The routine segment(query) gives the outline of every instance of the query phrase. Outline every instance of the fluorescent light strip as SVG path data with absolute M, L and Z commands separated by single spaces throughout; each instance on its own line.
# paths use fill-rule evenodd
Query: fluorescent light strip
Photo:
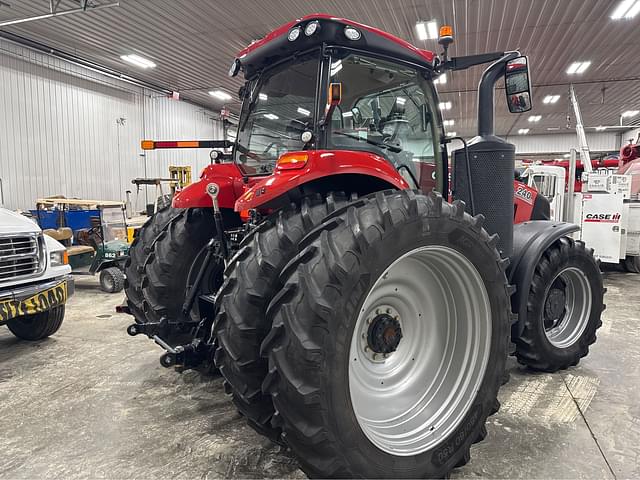
M 447 78 L 446 74 L 441 74 L 438 78 L 434 80 L 434 84 L 446 84 L 447 82 Z
M 444 126 L 453 126 L 455 123 L 455 121 L 451 119 L 452 120 L 444 120 L 443 123 Z
M 298 107 L 297 110 L 297 112 L 301 114 L 306 116 L 310 116 L 311 112 L 308 110 L 301 107 Z
M 437 39 L 439 35 L 437 22 L 434 20 L 427 22 L 427 31 L 430 39 Z
M 445 135 L 449 137 L 453 137 L 457 136 L 457 132 L 453 131 L 451 132 L 449 132 Z
M 526 128 L 527 129 L 519 129 L 518 132 L 520 135 L 524 135 L 529 133 L 530 129 Z
M 416 32 L 419 40 L 438 39 L 438 23 L 434 20 L 432 20 L 428 22 L 416 22 Z
M 624 112 L 623 112 L 621 116 L 624 117 L 632 117 L 637 116 L 640 112 L 640 111 L 636 110 L 629 110 Z
M 224 101 L 229 100 L 233 97 L 228 93 L 221 90 L 215 90 L 213 91 L 208 91 L 209 95 Z
M 271 113 L 267 113 L 263 116 L 271 120 L 276 120 L 280 118 L 276 115 Z
M 530 122 L 539 122 L 541 119 L 542 118 L 541 115 L 532 115 L 534 116 L 530 116 L 528 120 Z
M 582 62 L 575 62 L 570 65 L 566 72 L 568 74 L 582 74 L 591 65 L 591 61 L 586 61 Z
M 259 96 L 259 100 L 263 101 L 267 101 L 268 99 L 268 95 L 264 93 L 259 93 L 258 98 Z
M 622 0 L 618 5 L 613 12 L 610 17 L 612 19 L 620 19 L 624 17 L 629 18 L 633 18 L 629 16 L 630 12 L 635 9 L 640 2 L 635 0 Z
M 544 97 L 543 102 L 545 104 L 550 104 L 555 103 L 560 99 L 560 95 L 548 95 Z
M 443 102 L 439 103 L 439 108 L 442 110 L 450 110 L 452 107 L 452 103 L 450 102 Z
M 626 13 L 625 18 L 628 19 L 634 18 L 639 12 L 640 14 L 640 0 L 638 0 L 632 8 Z
M 156 67 L 156 64 L 150 60 L 147 59 L 135 54 L 131 54 L 127 55 L 123 55 L 119 58 L 131 64 L 139 67 L 144 69 Z

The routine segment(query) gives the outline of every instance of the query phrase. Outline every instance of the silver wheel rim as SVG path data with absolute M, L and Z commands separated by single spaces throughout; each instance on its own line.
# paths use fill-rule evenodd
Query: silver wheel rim
M 411 456 L 425 452 L 445 440 L 463 420 L 473 404 L 484 377 L 490 353 L 492 330 L 491 308 L 488 295 L 480 274 L 469 260 L 456 250 L 441 246 L 425 246 L 410 251 L 391 264 L 376 281 L 365 299 L 352 336 L 349 361 L 349 386 L 352 406 L 360 427 L 369 440 L 383 451 L 396 456 Z M 394 318 L 394 325 L 400 326 L 402 336 L 394 352 L 374 356 L 370 345 L 377 343 L 365 340 L 379 323 L 381 315 Z
M 555 320 L 551 326 L 545 324 L 545 334 L 550 343 L 557 348 L 566 348 L 577 342 L 584 332 L 588 324 L 592 306 L 591 286 L 584 272 L 575 267 L 567 267 L 558 273 L 552 281 L 545 297 L 545 310 L 551 292 L 559 279 L 564 285 L 564 308 L 562 314 Z M 543 319 L 545 314 L 543 310 Z

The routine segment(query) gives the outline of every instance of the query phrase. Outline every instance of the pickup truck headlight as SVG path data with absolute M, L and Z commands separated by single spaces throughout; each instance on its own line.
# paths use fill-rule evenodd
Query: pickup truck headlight
M 66 250 L 62 251 L 50 252 L 50 265 L 53 267 L 63 266 L 68 264 L 68 255 Z

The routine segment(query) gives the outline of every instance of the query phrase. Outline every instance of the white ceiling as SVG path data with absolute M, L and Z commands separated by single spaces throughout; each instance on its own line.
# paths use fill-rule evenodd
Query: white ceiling
M 322 12 L 345 17 L 386 30 L 424 48 L 438 50 L 435 40 L 419 41 L 415 31 L 415 21 L 437 19 L 439 23 L 453 23 L 456 40 L 450 51 L 454 56 L 517 49 L 529 56 L 534 86 L 534 110 L 528 114 L 512 115 L 507 113 L 501 91 L 497 92 L 496 129 L 500 135 L 514 134 L 521 128 L 530 128 L 530 134 L 566 132 L 568 108 L 568 84 L 574 80 L 586 126 L 619 124 L 619 114 L 626 110 L 640 110 L 640 66 L 637 59 L 640 46 L 640 15 L 631 20 L 613 21 L 609 17 L 619 0 L 241 0 L 120 0 L 119 7 L 8 26 L 2 29 L 79 56 L 180 93 L 182 98 L 215 109 L 221 108 L 224 103 L 206 94 L 210 89 L 223 88 L 236 93 L 241 81 L 227 77 L 226 72 L 237 51 L 282 24 L 309 13 Z M 453 107 L 444 117 L 456 120 L 453 129 L 459 134 L 470 135 L 475 131 L 476 101 L 475 89 L 481 74 L 481 67 L 449 74 L 449 82 L 439 88 L 443 100 L 452 101 Z M 49 0 L 3 0 L 0 4 L 0 21 L 47 13 Z M 120 55 L 136 53 L 154 61 L 158 66 L 151 70 L 139 70 L 120 60 Z M 582 75 L 570 76 L 565 72 L 572 61 L 591 60 L 591 67 Z M 542 104 L 542 98 L 550 94 L 562 94 L 560 101 L 552 105 Z M 78 7 L 78 0 L 61 0 L 60 9 Z M 539 123 L 528 123 L 529 115 L 542 115 Z M 640 124 L 640 116 L 624 123 Z M 93 0 L 95 6 L 112 0 Z M 235 111 L 238 105 L 231 102 L 230 107 Z

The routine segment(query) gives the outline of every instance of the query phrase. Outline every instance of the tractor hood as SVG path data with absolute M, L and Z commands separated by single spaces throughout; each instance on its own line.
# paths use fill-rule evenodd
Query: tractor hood
M 421 49 L 400 38 L 378 29 L 349 20 L 325 14 L 312 14 L 284 25 L 266 35 L 263 39 L 256 41 L 238 53 L 229 74 L 233 76 L 242 68 L 247 79 L 251 79 L 263 69 L 302 52 L 310 50 L 323 44 L 346 47 L 390 57 L 411 63 L 423 68 L 432 68 L 436 53 Z M 307 35 L 305 31 L 307 26 L 312 23 L 316 23 L 313 33 Z M 294 34 L 289 34 L 295 30 L 299 30 Z
M 35 222 L 24 216 L 12 211 L 0 207 L 0 235 L 18 233 L 34 233 L 42 231 Z

